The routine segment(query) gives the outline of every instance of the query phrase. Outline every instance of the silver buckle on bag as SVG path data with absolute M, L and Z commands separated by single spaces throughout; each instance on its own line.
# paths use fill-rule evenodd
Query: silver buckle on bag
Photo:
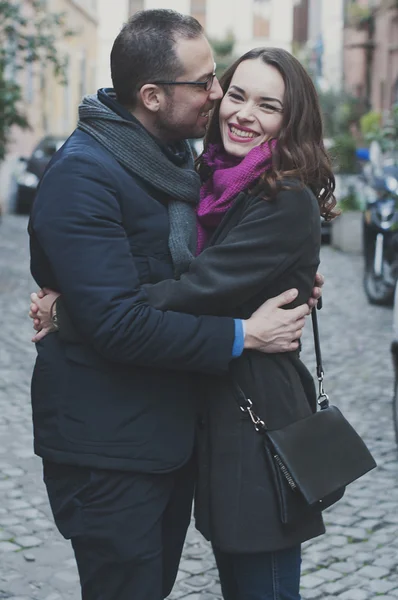
M 326 409 L 329 405 L 329 397 L 326 393 L 324 389 L 323 380 L 324 382 L 324 373 L 325 372 L 321 371 L 318 377 L 318 397 L 317 402 L 321 409 Z
M 240 405 L 241 412 L 248 413 L 256 431 L 259 432 L 265 429 L 265 423 L 253 412 L 252 408 L 253 404 L 251 400 L 247 398 L 245 398 L 246 406 Z

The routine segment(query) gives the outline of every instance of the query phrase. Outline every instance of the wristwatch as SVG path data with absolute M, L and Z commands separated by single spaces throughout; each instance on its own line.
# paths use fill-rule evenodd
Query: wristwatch
M 58 331 L 59 329 L 59 325 L 57 311 L 56 300 L 55 300 L 52 305 L 51 310 L 51 320 L 55 331 Z

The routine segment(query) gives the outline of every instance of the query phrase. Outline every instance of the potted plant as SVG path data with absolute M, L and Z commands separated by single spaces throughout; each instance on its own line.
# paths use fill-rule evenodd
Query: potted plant
M 360 199 L 360 181 L 358 175 L 358 164 L 356 156 L 356 143 L 352 136 L 348 134 L 340 134 L 334 138 L 333 144 L 330 151 L 334 164 L 336 176 L 336 188 L 335 192 L 341 214 L 332 222 L 331 239 L 332 246 L 345 252 L 358 253 L 362 253 L 362 205 Z
M 342 251 L 350 253 L 361 254 L 363 249 L 362 238 L 362 213 L 363 207 L 358 194 L 356 186 L 348 186 L 345 191 L 345 194 L 338 199 L 337 207 L 341 212 L 339 216 L 332 222 L 332 233 L 331 238 L 332 246 Z

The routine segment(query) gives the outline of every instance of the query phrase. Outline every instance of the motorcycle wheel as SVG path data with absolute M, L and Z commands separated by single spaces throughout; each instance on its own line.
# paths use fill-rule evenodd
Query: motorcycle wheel
M 376 305 L 392 305 L 394 296 L 394 286 L 391 285 L 385 282 L 383 278 L 375 275 L 373 268 L 369 267 L 365 270 L 364 284 L 365 292 L 370 303 Z

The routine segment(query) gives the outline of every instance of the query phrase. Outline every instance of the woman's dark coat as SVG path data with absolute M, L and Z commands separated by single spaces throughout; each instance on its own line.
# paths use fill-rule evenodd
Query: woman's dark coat
M 202 409 L 198 437 L 199 475 L 196 499 L 196 521 L 198 529 L 220 549 L 231 552 L 251 552 L 272 551 L 290 547 L 325 532 L 321 516 L 312 517 L 292 527 L 281 524 L 271 479 L 265 460 L 261 436 L 254 431 L 251 421 L 239 409 L 233 380 L 237 381 L 245 393 L 253 402 L 254 408 L 270 429 L 277 429 L 308 415 L 316 408 L 316 396 L 312 376 L 300 360 L 298 353 L 264 354 L 254 351 L 245 351 L 241 357 L 233 362 L 228 376 L 204 376 L 201 392 Z M 243 193 L 239 195 L 219 226 L 206 250 L 194 260 L 188 272 L 178 281 L 167 280 L 146 288 L 151 305 L 163 310 L 185 311 L 194 314 L 224 315 L 247 318 L 266 300 L 290 288 L 297 288 L 300 294 L 291 307 L 304 303 L 310 297 L 319 260 L 320 242 L 320 220 L 317 200 L 307 188 L 282 190 L 273 201 Z

